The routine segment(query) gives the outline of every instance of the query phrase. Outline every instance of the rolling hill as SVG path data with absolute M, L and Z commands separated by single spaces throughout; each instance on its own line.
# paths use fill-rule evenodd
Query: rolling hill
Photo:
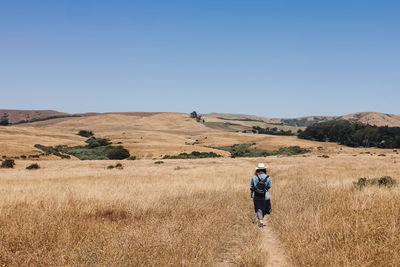
M 231 146 L 235 144 L 251 144 L 255 143 L 254 147 L 265 150 L 274 150 L 290 146 L 299 146 L 305 148 L 311 148 L 313 155 L 340 153 L 359 153 L 364 150 L 344 147 L 333 143 L 318 142 L 300 139 L 295 136 L 278 136 L 237 132 L 223 128 L 209 127 L 205 124 L 197 122 L 189 117 L 189 114 L 179 113 L 109 113 L 107 114 L 92 114 L 88 116 L 62 118 L 23 124 L 0 127 L 0 156 L 9 156 L 31 155 L 42 153 L 33 146 L 37 144 L 49 146 L 66 145 L 70 146 L 85 145 L 86 138 L 77 135 L 78 130 L 90 130 L 94 132 L 96 137 L 109 138 L 115 144 L 120 143 L 139 159 L 159 159 L 166 155 L 176 155 L 182 153 L 190 153 L 194 151 L 205 152 L 213 152 L 223 156 L 227 156 L 231 154 L 216 147 Z M 237 123 L 244 123 L 246 127 L 250 127 L 252 123 L 269 125 L 263 122 L 237 121 Z M 48 157 L 40 157 L 44 159 L 55 159 L 54 156 Z
M 26 120 L 28 117 L 30 120 L 35 119 L 39 119 L 56 116 L 61 116 L 72 115 L 70 114 L 56 111 L 52 110 L 16 110 L 4 109 L 0 109 L 0 116 L 1 116 L 6 113 L 8 114 L 9 122 L 12 123 L 16 123 L 20 121 Z
M 381 126 L 400 127 L 400 114 L 390 114 L 375 112 L 359 112 L 341 116 L 309 116 L 294 118 L 270 118 L 252 115 L 236 114 L 214 113 L 204 114 L 205 117 L 216 119 L 225 120 L 231 120 L 237 122 L 235 123 L 246 121 L 263 121 L 270 124 L 280 124 L 288 126 L 293 126 L 302 127 L 309 126 L 313 124 L 318 122 L 331 120 L 336 119 L 340 119 L 359 122 L 371 124 L 372 125 Z

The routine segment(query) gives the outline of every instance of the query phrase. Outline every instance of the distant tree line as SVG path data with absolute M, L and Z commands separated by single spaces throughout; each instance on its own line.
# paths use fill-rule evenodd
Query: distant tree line
M 400 148 L 400 127 L 394 127 L 382 126 L 380 127 L 362 123 L 343 120 L 331 120 L 333 121 L 322 122 L 309 126 L 303 131 L 298 132 L 298 138 L 320 141 L 336 142 L 342 145 L 353 147 L 368 147 L 391 148 Z
M 278 135 L 287 136 L 291 136 L 296 135 L 290 130 L 288 130 L 286 131 L 282 129 L 278 129 L 277 127 L 269 128 L 262 128 L 258 126 L 253 126 L 252 132 L 254 133 L 263 134 Z
M 35 118 L 27 120 L 23 120 L 13 123 L 14 125 L 27 123 L 31 123 L 36 122 L 49 120 L 62 118 L 77 117 L 83 117 L 80 115 L 53 115 L 55 116 L 51 116 L 40 118 Z
M 296 126 L 300 127 L 311 126 L 316 123 L 317 123 L 329 120 L 326 118 L 320 118 L 316 117 L 312 119 L 305 118 L 287 119 L 283 119 L 281 120 L 282 124 L 290 126 Z
M 249 118 L 235 119 L 233 119 L 221 117 L 217 117 L 217 119 L 226 120 L 240 121 L 244 121 L 259 122 L 265 122 L 262 120 L 253 119 Z

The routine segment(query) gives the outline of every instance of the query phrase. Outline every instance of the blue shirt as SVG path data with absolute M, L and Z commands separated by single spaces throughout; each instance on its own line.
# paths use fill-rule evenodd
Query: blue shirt
M 258 177 L 255 175 L 253 175 L 251 181 L 250 185 L 250 189 L 252 192 L 252 198 L 254 198 L 254 192 L 253 192 L 256 186 L 259 181 L 259 177 L 261 179 L 267 179 L 265 184 L 267 189 L 265 196 L 265 199 L 268 200 L 270 199 L 270 194 L 268 188 L 271 188 L 271 180 L 270 176 L 265 175 L 267 174 L 262 173 L 258 175 Z

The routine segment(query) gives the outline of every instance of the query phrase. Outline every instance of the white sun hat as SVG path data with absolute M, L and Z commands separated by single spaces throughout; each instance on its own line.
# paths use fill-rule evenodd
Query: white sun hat
M 263 169 L 267 169 L 267 168 L 264 163 L 259 163 L 256 169 L 256 170 Z

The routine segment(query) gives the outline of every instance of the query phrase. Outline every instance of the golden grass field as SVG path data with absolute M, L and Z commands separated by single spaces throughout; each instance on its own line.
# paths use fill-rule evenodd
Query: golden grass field
M 115 141 L 122 141 L 131 152 L 142 159 L 134 161 L 94 161 L 62 160 L 50 157 L 37 161 L 41 168 L 37 170 L 25 170 L 31 160 L 16 160 L 15 169 L 0 169 L 0 266 L 272 266 L 265 229 L 257 228 L 249 191 L 250 178 L 257 163 L 266 162 L 272 179 L 272 214 L 266 219 L 288 259 L 287 266 L 400 266 L 400 206 L 400 187 L 382 188 L 377 186 L 359 190 L 354 189 L 353 182 L 362 177 L 373 178 L 388 175 L 400 181 L 400 156 L 392 150 L 346 148 L 329 143 L 321 143 L 287 137 L 230 133 L 213 130 L 186 118 L 186 114 L 159 114 L 147 117 L 110 114 L 105 115 L 44 122 L 36 125 L 0 127 L 0 155 L 15 155 L 32 152 L 35 142 L 48 145 L 67 144 L 82 144 L 85 139 L 74 134 L 81 128 L 90 128 L 100 137 L 108 137 Z M 221 152 L 207 147 L 249 142 L 257 142 L 257 147 L 269 149 L 292 145 L 314 148 L 312 153 L 291 157 L 197 159 L 193 160 L 164 160 L 163 164 L 156 165 L 152 159 L 164 155 L 196 150 Z M 124 170 L 107 169 L 108 165 L 122 162 Z M 184 144 L 190 140 L 199 140 L 199 145 Z M 359 153 L 370 151 L 372 155 Z M 321 158 L 322 153 L 330 158 Z

